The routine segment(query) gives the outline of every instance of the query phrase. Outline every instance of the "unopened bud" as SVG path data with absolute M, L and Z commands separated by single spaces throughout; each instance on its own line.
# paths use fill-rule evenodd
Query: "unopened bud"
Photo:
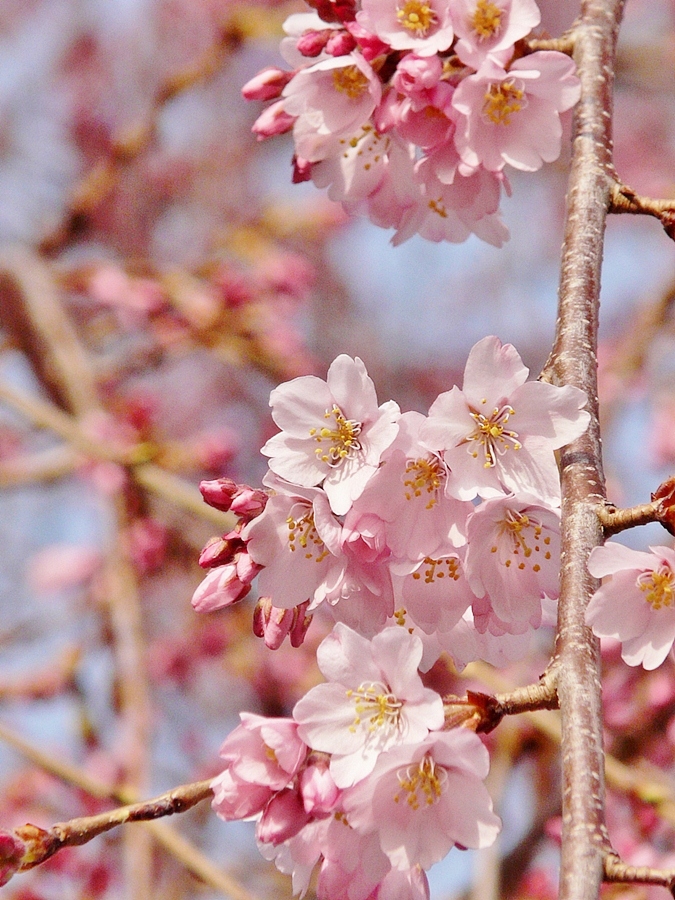
M 356 48 L 356 42 L 352 35 L 346 31 L 333 31 L 330 36 L 325 47 L 327 53 L 335 57 L 348 55 Z
M 307 823 L 310 817 L 306 812 L 299 794 L 295 790 L 287 788 L 275 794 L 266 805 L 256 830 L 256 837 L 263 843 L 278 845 L 295 836 Z
M 306 57 L 316 57 L 323 51 L 332 32 L 330 29 L 316 30 L 308 29 L 299 38 L 296 46 L 299 53 Z
M 292 180 L 293 184 L 301 183 L 310 180 L 311 178 L 312 163 L 300 157 L 294 156 L 292 162 L 293 167 Z
M 304 808 L 307 813 L 316 816 L 322 816 L 329 815 L 333 810 L 340 795 L 340 791 L 333 779 L 327 764 L 310 764 L 303 772 L 301 778 L 301 790 Z
M 284 100 L 278 100 L 265 109 L 254 123 L 251 130 L 258 136 L 258 140 L 263 140 L 270 137 L 285 133 L 291 130 L 295 121 L 295 117 L 288 115 L 284 109 Z
M 237 532 L 231 532 L 221 537 L 217 536 L 211 537 L 201 552 L 199 559 L 199 565 L 203 568 L 211 568 L 224 565 L 232 561 L 236 552 L 240 552 L 245 548 L 245 544 Z
M 290 636 L 291 645 L 297 648 L 302 644 L 313 616 L 306 616 L 309 600 L 292 609 L 284 609 L 273 606 L 271 598 L 267 597 L 261 597 L 256 604 L 253 617 L 253 630 L 255 635 L 262 638 L 269 649 L 278 649 L 287 635 Z
M 230 509 L 233 498 L 239 489 L 239 486 L 231 479 L 225 477 L 214 480 L 204 480 L 200 482 L 199 488 L 205 502 L 216 509 L 226 512 Z
M 242 94 L 246 100 L 267 100 L 276 99 L 281 96 L 283 89 L 295 74 L 291 71 L 285 71 L 275 67 L 267 67 L 258 73 L 242 87 Z
M 247 485 L 240 485 L 238 492 L 233 499 L 230 508 L 239 518 L 248 522 L 260 515 L 263 511 L 270 496 L 264 491 L 252 488 Z

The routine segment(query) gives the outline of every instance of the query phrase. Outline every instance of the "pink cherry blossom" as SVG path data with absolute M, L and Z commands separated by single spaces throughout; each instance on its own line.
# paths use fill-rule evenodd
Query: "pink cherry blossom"
M 586 612 L 586 622 L 598 637 L 613 637 L 622 642 L 621 652 L 623 660 L 631 666 L 641 665 L 648 670 L 654 669 L 662 663 L 670 651 L 675 640 L 675 551 L 671 548 L 660 546 L 651 547 L 649 552 L 636 551 L 615 542 L 609 542 L 602 547 L 597 547 L 591 552 L 588 563 L 589 573 L 598 578 L 610 576 L 593 595 Z
M 500 820 L 493 812 L 490 798 L 482 780 L 486 777 L 489 765 L 487 750 L 475 733 L 460 727 L 447 732 L 431 734 L 418 743 L 395 746 L 381 754 L 371 774 L 344 793 L 343 802 L 349 824 L 359 832 L 377 831 L 382 849 L 396 868 L 406 870 L 418 865 L 425 869 L 442 859 L 454 845 L 473 848 L 487 847 L 493 843 L 501 827 Z
M 396 247 L 417 233 L 434 242 L 445 240 L 455 243 L 465 241 L 472 232 L 494 246 L 501 246 L 508 237 L 508 231 L 498 214 L 501 182 L 493 173 L 480 169 L 467 177 L 458 176 L 450 183 L 443 183 L 436 174 L 428 158 L 424 158 L 417 165 L 416 172 L 422 191 L 415 205 L 404 212 L 396 234 L 391 241 Z
M 257 135 L 257 139 L 261 140 L 288 132 L 293 128 L 295 118 L 286 112 L 284 106 L 284 100 L 278 100 L 273 103 L 264 109 L 251 128 L 252 132 Z
M 394 50 L 414 50 L 419 56 L 431 56 L 450 47 L 454 39 L 449 0 L 363 0 L 361 10 L 357 15 L 357 22 L 389 45 Z
M 395 438 L 398 429 L 399 407 L 392 400 L 378 407 L 374 385 L 360 359 L 341 355 L 330 365 L 326 382 L 314 376 L 302 376 L 280 386 L 271 393 L 272 418 L 283 431 L 269 440 L 261 451 L 270 458 L 270 470 L 291 483 L 306 487 L 322 484 L 334 513 L 344 515 L 362 492 L 368 480 L 377 468 L 382 454 Z
M 339 622 L 317 650 L 318 665 L 328 682 L 312 688 L 294 707 L 293 716 L 298 723 L 298 734 L 314 749 L 331 753 L 330 771 L 338 787 L 345 788 L 371 772 L 380 753 L 396 744 L 420 741 L 430 731 L 443 725 L 443 706 L 439 694 L 423 686 L 417 670 L 422 654 L 422 646 L 419 639 L 398 628 L 387 628 L 369 641 Z
M 587 427 L 590 415 L 582 409 L 586 402 L 585 393 L 572 386 L 559 387 L 539 382 L 526 382 L 528 371 L 514 347 L 491 336 L 480 340 L 471 350 L 465 367 L 463 389 L 455 387 L 439 396 L 430 408 L 429 418 L 420 435 L 424 441 L 444 450 L 444 456 L 453 473 L 452 488 L 460 499 L 473 499 L 477 494 L 486 499 L 508 491 L 532 493 L 548 505 L 559 505 L 559 476 L 553 451 L 577 438 Z
M 508 61 L 516 41 L 528 35 L 531 30 L 539 24 L 541 16 L 536 0 L 453 0 L 452 14 L 455 31 L 459 39 L 455 47 L 455 51 L 462 62 L 477 70 L 488 55 L 505 65 Z
M 351 133 L 369 118 L 381 98 L 381 83 L 368 62 L 359 53 L 355 52 L 346 56 L 331 57 L 309 67 L 299 70 L 283 91 L 285 113 L 295 118 L 308 117 L 312 127 L 319 135 L 343 135 Z M 318 158 L 307 153 L 305 147 L 296 141 L 296 149 L 300 156 L 314 162 Z
M 446 490 L 450 472 L 440 453 L 419 440 L 419 432 L 426 420 L 421 414 L 414 412 L 403 413 L 399 422 L 399 434 L 386 453 L 386 459 L 370 480 L 364 492 L 355 504 L 356 509 L 373 512 L 385 522 L 386 543 L 395 557 L 418 561 L 425 556 L 433 556 L 441 545 L 450 544 L 456 548 L 465 543 L 465 522 L 473 507 L 469 504 L 456 500 Z
M 557 599 L 559 590 L 560 546 L 560 515 L 558 510 L 544 506 L 535 498 L 525 494 L 511 495 L 484 501 L 469 518 L 467 530 L 467 577 L 473 591 L 479 597 L 489 596 L 492 609 L 503 623 L 525 626 L 530 622 L 535 628 L 540 624 L 542 595 Z
M 553 51 L 539 51 L 515 61 L 507 70 L 489 56 L 476 73 L 463 79 L 454 93 L 452 104 L 461 115 L 455 134 L 456 147 L 465 164 L 475 168 L 481 164 L 491 171 L 500 171 L 506 163 L 524 171 L 536 171 L 545 162 L 551 162 L 559 157 L 562 129 L 559 114 L 569 109 L 579 100 L 580 83 L 575 74 L 575 64 L 567 55 Z
M 270 598 L 275 607 L 289 609 L 310 600 L 316 605 L 324 599 L 328 587 L 338 582 L 344 569 L 340 545 L 341 525 L 331 512 L 327 496 L 320 488 L 297 488 L 283 483 L 280 479 L 266 478 L 266 482 L 276 491 L 268 502 L 263 513 L 249 524 L 244 531 L 248 551 L 254 561 L 263 568 L 258 582 L 260 593 Z

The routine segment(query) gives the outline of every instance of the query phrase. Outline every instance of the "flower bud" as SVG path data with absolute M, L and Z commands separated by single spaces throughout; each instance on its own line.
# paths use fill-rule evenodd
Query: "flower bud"
M 238 485 L 230 478 L 223 477 L 215 480 L 204 480 L 200 482 L 199 488 L 205 502 L 216 509 L 226 512 L 230 509 L 233 498 L 239 489 Z
M 318 817 L 331 815 L 340 794 L 340 790 L 335 784 L 327 764 L 310 764 L 303 772 L 301 778 L 301 792 L 305 811 L 309 814 Z
M 295 184 L 304 182 L 311 179 L 311 175 L 312 163 L 300 157 L 294 156 L 292 162 L 293 167 L 292 182 Z
M 287 788 L 274 795 L 266 806 L 256 830 L 257 839 L 264 843 L 271 843 L 276 846 L 293 837 L 308 823 L 310 816 L 306 813 L 301 799 L 296 790 Z
M 242 87 L 242 94 L 246 100 L 267 100 L 276 99 L 281 96 L 282 90 L 295 74 L 290 71 L 284 71 L 275 67 L 267 67 L 258 73 Z
M 23 841 L 18 838 L 12 833 L 2 830 L 0 833 L 0 886 L 6 885 L 13 875 L 19 870 L 22 860 L 27 852 L 27 848 Z
M 356 48 L 356 42 L 352 35 L 346 31 L 333 31 L 330 35 L 325 48 L 327 53 L 335 57 L 348 55 Z
M 245 544 L 237 532 L 231 532 L 221 537 L 217 536 L 211 537 L 201 552 L 199 559 L 199 565 L 203 568 L 211 568 L 224 565 L 232 561 L 236 552 L 240 552 L 245 548 Z
M 240 518 L 248 522 L 260 515 L 263 511 L 270 496 L 264 491 L 252 488 L 247 485 L 239 485 L 238 490 L 232 501 L 230 509 L 234 513 Z
M 284 109 L 284 100 L 278 100 L 266 108 L 254 123 L 251 130 L 258 136 L 258 140 L 263 140 L 269 137 L 288 132 L 292 128 L 295 121 L 295 117 L 288 115 Z
M 308 29 L 299 38 L 297 44 L 297 49 L 304 57 L 317 57 L 324 49 L 328 40 L 333 31 L 327 29 L 319 30 Z

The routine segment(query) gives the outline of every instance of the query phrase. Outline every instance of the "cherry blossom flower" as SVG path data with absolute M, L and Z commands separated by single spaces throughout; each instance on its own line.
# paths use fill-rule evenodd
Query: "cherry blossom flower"
M 354 505 L 357 510 L 373 512 L 385 522 L 386 543 L 394 557 L 417 561 L 426 556 L 433 556 L 440 546 L 449 543 L 455 548 L 465 543 L 466 519 L 473 509 L 472 505 L 455 499 L 446 490 L 450 472 L 440 453 L 419 440 L 419 432 L 427 418 L 416 412 L 406 412 L 399 419 L 399 434 L 386 453 L 386 459 L 370 480 L 364 492 Z
M 312 129 L 320 135 L 343 135 L 351 132 L 367 120 L 381 99 L 381 84 L 369 63 L 359 53 L 355 52 L 346 56 L 332 57 L 299 71 L 283 90 L 284 112 L 293 117 L 308 116 Z M 305 147 L 296 138 L 296 149 L 300 156 L 311 161 L 316 159 L 306 151 Z
M 416 172 L 422 191 L 415 205 L 404 212 L 396 234 L 392 240 L 394 247 L 399 245 L 417 233 L 434 242 L 445 240 L 455 243 L 465 241 L 472 232 L 494 246 L 501 246 L 508 237 L 508 231 L 498 214 L 501 181 L 485 169 L 480 169 L 467 177 L 458 176 L 450 183 L 443 183 L 435 172 L 429 158 L 424 158 L 417 165 Z
M 526 382 L 528 371 L 514 347 L 491 336 L 480 340 L 470 351 L 465 368 L 463 390 L 455 387 L 439 396 L 430 408 L 429 418 L 419 434 L 422 440 L 444 450 L 444 458 L 453 471 L 452 489 L 460 499 L 473 499 L 477 494 L 486 499 L 510 491 L 531 493 L 549 505 L 559 505 L 559 476 L 553 451 L 577 438 L 586 429 L 590 416 L 582 408 L 586 402 L 585 393 L 572 386 L 559 387 L 539 382 Z
M 470 848 L 485 848 L 493 843 L 501 827 L 500 819 L 493 813 L 491 800 L 482 780 L 486 777 L 489 766 L 487 750 L 474 732 L 458 727 L 447 732 L 430 734 L 418 743 L 395 746 L 380 754 L 371 774 L 344 793 L 343 802 L 349 824 L 362 834 L 377 831 L 382 849 L 389 857 L 394 867 L 405 870 L 418 865 L 425 869 L 442 859 L 454 845 Z
M 455 143 L 462 159 L 468 166 L 477 167 L 481 164 L 491 171 L 500 171 L 506 163 L 524 171 L 536 171 L 545 162 L 551 162 L 559 157 L 562 131 L 559 114 L 569 109 L 579 100 L 580 83 L 575 74 L 575 64 L 567 55 L 553 51 L 538 51 L 512 63 L 507 72 L 494 58 L 488 57 L 478 71 L 462 80 L 453 96 L 453 105 L 461 115 L 455 134 Z
M 478 70 L 488 54 L 503 64 L 508 62 L 516 41 L 528 35 L 531 30 L 539 24 L 541 16 L 536 0 L 453 0 L 452 14 L 455 31 L 459 39 L 456 44 L 455 51 L 462 62 Z
M 468 539 L 466 565 L 468 582 L 477 597 L 489 596 L 492 609 L 503 623 L 538 626 L 541 621 L 541 600 L 544 595 L 557 600 L 559 589 L 560 548 L 560 511 L 542 505 L 537 499 L 525 494 L 511 495 L 484 501 L 469 518 L 467 532 Z
M 421 741 L 430 730 L 441 728 L 443 721 L 442 700 L 437 693 L 424 687 L 417 670 L 422 654 L 422 645 L 419 639 L 398 628 L 387 628 L 369 641 L 339 622 L 317 650 L 318 665 L 328 681 L 313 688 L 294 706 L 293 717 L 298 723 L 298 733 L 312 748 L 331 753 L 330 771 L 338 787 L 345 788 L 371 772 L 379 754 L 395 744 Z
M 298 488 L 285 484 L 279 479 L 266 477 L 265 481 L 275 492 L 266 505 L 264 512 L 250 523 L 243 532 L 251 558 L 263 568 L 258 582 L 260 592 L 271 599 L 274 606 L 281 609 L 289 609 L 310 600 L 316 605 L 324 599 L 327 588 L 338 582 L 344 570 L 340 545 L 341 525 L 331 512 L 326 494 L 319 488 Z
M 450 47 L 454 39 L 449 0 L 402 0 L 398 3 L 394 0 L 363 0 L 361 11 L 356 14 L 357 22 L 389 45 L 394 50 L 414 50 L 419 56 L 430 56 Z
M 341 355 L 330 365 L 326 382 L 314 376 L 302 376 L 279 386 L 271 394 L 272 417 L 283 432 L 268 440 L 261 452 L 270 458 L 270 470 L 291 483 L 306 487 L 322 484 L 334 513 L 343 515 L 362 492 L 368 480 L 377 468 L 382 454 L 396 437 L 400 412 L 397 404 L 390 400 L 378 407 L 374 386 L 361 360 Z
M 599 578 L 610 576 L 593 595 L 586 611 L 586 622 L 598 637 L 614 637 L 622 643 L 621 655 L 624 661 L 631 666 L 641 665 L 648 670 L 657 668 L 669 653 L 675 640 L 675 550 L 664 546 L 651 547 L 649 552 L 637 551 L 615 542 L 608 542 L 604 546 L 595 548 L 590 555 L 587 567 L 593 576 Z

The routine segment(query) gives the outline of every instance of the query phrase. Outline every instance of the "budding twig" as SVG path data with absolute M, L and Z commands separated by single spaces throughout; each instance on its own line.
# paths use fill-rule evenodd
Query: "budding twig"
M 675 869 L 662 870 L 646 866 L 632 866 L 622 861 L 618 855 L 613 852 L 608 852 L 604 858 L 604 880 L 608 882 L 631 883 L 651 884 L 667 887 L 675 896 Z
M 615 181 L 611 188 L 609 213 L 621 213 L 649 215 L 659 219 L 665 231 L 671 239 L 675 239 L 675 200 L 655 199 L 638 195 L 633 189 L 622 183 Z

